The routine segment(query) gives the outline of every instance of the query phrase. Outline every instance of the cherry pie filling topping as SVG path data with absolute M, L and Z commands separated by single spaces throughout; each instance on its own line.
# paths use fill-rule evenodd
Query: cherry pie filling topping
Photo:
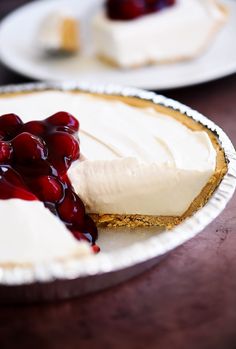
M 37 200 L 42 201 L 47 208 L 60 219 L 78 240 L 87 240 L 93 247 L 94 252 L 98 252 L 99 248 L 95 243 L 98 234 L 97 229 L 93 221 L 85 212 L 84 204 L 74 190 L 67 175 L 67 172 L 73 161 L 77 160 L 80 155 L 79 141 L 77 135 L 79 128 L 79 122 L 71 114 L 64 112 L 59 112 L 42 121 L 32 121 L 25 123 L 15 114 L 5 114 L 0 117 L 0 199 L 4 200 L 8 199 L 17 198 L 24 200 Z
M 176 2 L 176 0 L 106 0 L 106 12 L 109 19 L 116 20 L 131 20 L 148 14 L 157 12 L 167 7 L 174 5 Z

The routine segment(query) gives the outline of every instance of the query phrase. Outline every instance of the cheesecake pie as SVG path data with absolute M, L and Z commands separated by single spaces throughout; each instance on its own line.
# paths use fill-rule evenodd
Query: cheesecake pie
M 205 204 L 220 182 L 227 170 L 227 165 L 224 154 L 214 133 L 204 126 L 179 112 L 153 103 L 135 98 L 128 97 L 48 90 L 50 91 L 18 93 L 0 96 L 0 164 L 0 218 L 4 235 L 0 233 L 0 263 L 25 263 L 55 259 L 63 260 L 77 256 L 86 256 L 100 250 L 96 245 L 97 227 L 102 226 L 116 227 L 160 226 L 171 228 L 191 215 Z M 24 243 L 28 246 L 27 251 L 21 249 Z
M 154 63 L 171 62 L 194 58 L 200 55 L 210 44 L 219 30 L 223 26 L 227 19 L 227 9 L 217 0 L 107 0 L 104 10 L 97 14 L 93 22 L 94 41 L 98 56 L 115 65 L 123 68 L 136 67 Z

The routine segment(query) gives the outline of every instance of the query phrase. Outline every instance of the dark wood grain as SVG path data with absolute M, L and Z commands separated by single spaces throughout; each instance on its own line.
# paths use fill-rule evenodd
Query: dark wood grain
M 172 252 L 158 265 L 148 272 L 124 284 L 102 292 L 71 301 L 45 305 L 17 306 L 0 307 L 0 349 L 22 348 L 89 349 L 93 348 L 166 349 L 236 349 L 236 199 L 234 198 L 222 214 L 204 231 L 195 238 Z M 207 115 L 224 129 L 236 144 L 236 75 L 200 86 L 165 92 L 166 95 L 179 100 Z M 0 66 L 0 84 L 24 82 L 28 80 Z M 0 0 L 0 17 L 26 1 Z

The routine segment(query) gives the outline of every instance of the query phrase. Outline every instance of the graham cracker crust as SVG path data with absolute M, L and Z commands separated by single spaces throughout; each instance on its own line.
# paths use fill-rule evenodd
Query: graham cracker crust
M 80 44 L 79 41 L 79 32 L 77 27 L 77 23 L 75 19 L 69 17 L 64 19 L 61 28 L 61 50 L 67 52 L 74 53 L 72 52 L 77 52 L 79 49 Z

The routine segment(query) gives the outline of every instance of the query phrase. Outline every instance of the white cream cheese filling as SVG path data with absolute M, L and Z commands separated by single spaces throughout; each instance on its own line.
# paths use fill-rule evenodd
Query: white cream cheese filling
M 179 59 L 192 58 L 199 54 L 206 46 L 214 33 L 225 22 L 226 16 L 220 9 L 215 0 L 177 0 L 176 4 L 157 13 L 141 17 L 137 19 L 129 21 L 114 21 L 106 17 L 105 12 L 100 13 L 95 17 L 93 25 L 94 33 L 94 41 L 97 53 L 102 56 L 106 57 L 123 67 L 136 66 L 151 62 L 171 61 Z
M 113 101 L 91 96 L 62 92 L 41 92 L 8 98 L 0 98 L 0 114 L 13 112 L 19 115 L 25 122 L 34 119 L 43 119 L 56 112 L 64 110 L 73 114 L 80 122 L 80 143 L 82 156 L 78 162 L 74 163 L 69 172 L 70 178 L 75 189 L 85 203 L 88 212 L 102 214 L 107 213 L 126 214 L 161 215 L 179 216 L 184 213 L 206 184 L 215 170 L 216 164 L 216 152 L 206 132 L 193 131 L 171 117 L 160 113 L 151 108 L 137 108 L 118 101 Z
M 9 200 L 0 200 L 0 220 L 1 224 L 0 245 L 0 263 L 8 264 L 29 263 L 34 264 L 48 262 L 54 260 L 68 260 L 69 258 L 86 256 L 93 253 L 90 247 L 86 242 L 77 241 L 63 223 L 47 209 L 44 206 L 42 202 L 36 201 L 28 201 L 17 199 L 11 199 Z

